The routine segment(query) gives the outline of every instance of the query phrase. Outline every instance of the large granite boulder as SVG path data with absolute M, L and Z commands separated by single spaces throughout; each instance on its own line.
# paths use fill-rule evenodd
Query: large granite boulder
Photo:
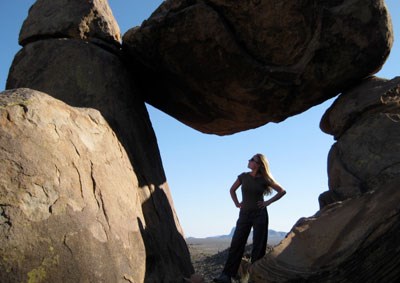
M 397 178 L 400 174 L 400 76 L 390 80 L 373 77 L 353 89 L 342 94 L 325 113 L 321 121 L 321 130 L 333 135 L 337 141 L 332 147 L 329 153 L 328 162 L 329 191 L 320 196 L 321 206 L 331 203 L 328 199 L 342 200 L 362 193 L 391 182 L 393 178 Z
M 1 282 L 144 282 L 146 268 L 146 250 L 141 231 L 146 222 L 143 215 L 139 195 L 140 188 L 136 174 L 124 149 L 107 123 L 97 110 L 82 108 L 74 108 L 41 92 L 28 89 L 17 89 L 0 93 L 0 266 Z
M 308 1 L 270 0 L 246 1 L 214 0 L 207 1 L 167 0 L 141 26 L 129 30 L 123 37 L 123 48 L 130 56 L 130 61 L 145 89 L 145 101 L 199 131 L 221 135 L 233 133 L 263 125 L 269 122 L 278 122 L 301 112 L 330 98 L 380 69 L 389 53 L 393 40 L 390 18 L 383 0 Z
M 122 54 L 118 46 L 117 37 L 111 28 L 99 30 L 98 25 L 86 25 L 90 29 L 84 37 L 79 33 L 73 33 L 83 25 L 78 19 L 85 19 L 88 9 L 79 0 L 70 0 L 62 10 L 50 0 L 42 0 L 35 3 L 31 9 L 21 34 L 29 34 L 29 40 L 23 41 L 25 45 L 14 58 L 7 81 L 7 89 L 20 88 L 24 87 L 42 91 L 73 106 L 94 108 L 100 111 L 117 136 L 127 153 L 138 180 L 138 203 L 132 203 L 133 206 L 140 205 L 143 212 L 143 231 L 142 235 L 146 250 L 146 282 L 160 282 L 161 278 L 166 282 L 173 282 L 182 276 L 189 277 L 193 272 L 190 256 L 174 206 L 164 172 L 156 138 L 142 97 L 126 66 L 121 61 Z M 93 6 L 90 11 L 96 11 L 96 18 L 105 23 L 116 23 L 111 13 L 98 14 L 102 11 L 109 11 L 108 2 L 104 1 L 87 1 Z M 64 10 L 84 13 L 71 17 L 63 15 Z M 37 28 L 32 27 L 28 29 L 28 22 L 39 23 Z M 51 23 L 55 18 L 60 27 Z M 47 25 L 52 27 L 43 33 Z M 45 22 L 49 14 L 50 23 Z M 64 24 L 69 18 L 70 22 Z M 84 6 L 81 10 L 80 5 Z
M 329 153 L 328 162 L 329 191 L 322 193 L 319 199 L 321 210 L 312 217 L 300 219 L 287 236 L 271 253 L 255 264 L 253 272 L 256 282 L 394 282 L 400 278 L 400 256 L 398 252 L 400 227 L 400 103 L 400 76 L 390 80 L 371 78 L 350 91 L 343 93 L 326 112 L 321 121 L 321 128 L 326 132 L 334 135 L 337 140 Z
M 119 27 L 113 16 L 107 1 L 102 0 L 82 1 L 58 0 L 48 1 L 50 0 L 37 0 L 33 6 L 29 9 L 29 15 L 23 24 L 19 37 L 19 43 L 24 46 L 30 42 L 37 41 L 38 38 L 77 38 L 97 42 L 106 42 L 115 45 L 119 45 L 121 38 Z

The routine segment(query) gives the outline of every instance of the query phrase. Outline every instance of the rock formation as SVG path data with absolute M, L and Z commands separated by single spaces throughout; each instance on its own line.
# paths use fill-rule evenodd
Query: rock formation
M 400 244 L 399 234 L 400 230 L 400 194 L 398 190 L 400 183 L 400 76 L 390 81 L 377 78 L 370 78 L 357 87 L 342 94 L 325 113 L 321 121 L 321 128 L 326 132 L 333 135 L 337 140 L 330 151 L 328 161 L 329 190 L 320 196 L 321 211 L 312 217 L 299 220 L 285 239 L 269 254 L 254 266 L 253 275 L 257 282 L 295 282 L 303 280 L 307 282 L 395 282 L 400 276 L 399 268 L 400 258 L 397 248 Z
M 11 89 L 24 87 L 42 91 L 73 106 L 94 108 L 100 111 L 112 128 L 128 154 L 139 183 L 138 195 L 144 216 L 142 235 L 146 250 L 146 273 L 142 275 L 146 282 L 159 282 L 159 277 L 168 282 L 172 282 L 181 276 L 188 277 L 193 273 L 190 257 L 174 207 L 162 165 L 157 143 L 145 105 L 140 93 L 121 59 L 121 54 L 118 29 L 109 9 L 107 1 L 69 1 L 39 0 L 33 5 L 20 33 L 20 41 L 24 46 L 15 57 L 7 81 L 7 89 Z M 141 253 L 131 256 L 142 257 Z
M 400 182 L 400 178 L 398 177 L 383 186 L 377 185 L 374 191 L 364 194 L 357 198 L 350 199 L 327 206 L 313 217 L 302 219 L 296 224 L 284 240 L 262 259 L 253 265 L 252 274 L 255 282 L 373 282 L 396 282 L 400 275 L 399 267 L 400 257 L 398 250 L 400 243 L 400 210 L 399 206 L 400 196 L 398 190 Z
M 31 42 L 48 38 L 60 37 L 69 38 L 77 38 L 102 44 L 106 43 L 117 46 L 121 40 L 120 29 L 112 14 L 112 12 L 107 2 L 102 0 L 82 1 L 56 0 L 58 1 L 37 0 L 35 4 L 30 9 L 28 18 L 24 21 L 19 38 L 19 43 L 23 46 Z M 62 6 L 62 11 L 59 10 Z
M 400 76 L 390 81 L 378 78 L 370 78 L 355 88 L 343 93 L 326 112 L 321 121 L 321 129 L 325 132 L 334 136 L 337 141 L 331 148 L 328 159 L 329 192 L 324 193 L 320 198 L 324 204 L 329 204 L 325 199 L 343 200 L 374 189 L 378 185 L 382 186 L 386 183 L 390 183 L 400 172 L 399 162 L 400 158 L 400 136 L 399 131 L 400 111 L 399 107 L 400 101 Z
M 279 122 L 337 95 L 342 90 L 380 69 L 390 50 L 393 41 L 390 20 L 383 0 L 331 1 L 298 1 L 284 0 L 243 1 L 215 0 L 203 1 L 171 0 L 163 3 L 142 26 L 130 30 L 123 37 L 123 46 L 131 56 L 131 62 L 147 88 L 146 101 L 184 123 L 203 132 L 224 135 L 260 126 L 270 122 Z
M 83 108 L 73 108 L 43 93 L 27 89 L 18 89 L 0 93 L 0 251 L 1 257 L 0 266 L 1 282 L 143 282 L 146 269 L 146 251 L 140 227 L 146 222 L 142 212 L 138 180 L 125 151 L 103 117 L 96 110 Z
M 84 1 L 72 0 L 38 0 L 31 9 L 20 33 L 20 43 L 23 47 L 14 58 L 7 82 L 8 91 L 0 95 L 0 271 L 4 282 L 26 281 L 153 282 L 176 282 L 193 274 L 189 254 L 170 194 L 156 140 L 144 102 L 148 102 L 188 125 L 203 132 L 224 135 L 283 120 L 340 93 L 341 95 L 323 117 L 320 127 L 337 138 L 328 158 L 329 191 L 320 196 L 321 210 L 312 217 L 298 220 L 285 240 L 253 267 L 252 275 L 257 282 L 326 282 L 364 280 L 391 282 L 400 277 L 399 237 L 399 133 L 399 78 L 388 81 L 369 77 L 382 67 L 393 41 L 390 19 L 383 0 L 303 1 L 284 1 L 166 0 L 143 25 L 126 32 L 121 46 L 119 29 L 105 0 Z M 21 87 L 44 92 L 55 98 Z

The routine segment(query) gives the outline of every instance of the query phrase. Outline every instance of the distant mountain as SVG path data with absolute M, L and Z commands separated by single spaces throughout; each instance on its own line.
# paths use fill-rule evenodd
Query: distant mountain
M 268 231 L 268 238 L 270 243 L 270 241 L 274 242 L 278 242 L 284 238 L 285 238 L 286 234 L 288 233 L 286 232 L 277 231 L 270 229 Z M 189 237 L 188 239 L 194 240 L 195 239 L 215 240 L 219 240 L 218 239 L 222 240 L 227 239 L 225 240 L 230 240 L 233 236 L 235 229 L 235 227 L 233 227 L 230 232 L 229 234 L 223 235 L 210 236 L 205 238 L 201 238 Z M 249 237 L 248 242 L 252 242 L 252 236 L 253 231 L 251 231 Z

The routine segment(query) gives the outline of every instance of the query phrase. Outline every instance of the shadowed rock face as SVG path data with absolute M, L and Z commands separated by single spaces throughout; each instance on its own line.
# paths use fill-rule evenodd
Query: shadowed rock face
M 329 191 L 322 198 L 330 194 L 338 200 L 356 196 L 364 192 L 374 190 L 376 186 L 389 183 L 400 174 L 400 76 L 390 80 L 371 78 L 353 89 L 342 94 L 325 113 L 321 121 L 321 128 L 326 132 L 334 135 L 337 141 L 332 147 L 329 153 L 328 160 Z
M 398 249 L 400 242 L 400 210 L 399 206 L 400 196 L 398 190 L 400 182 L 400 178 L 398 177 L 383 186 L 376 186 L 376 191 L 364 194 L 358 198 L 350 199 L 327 206 L 313 217 L 300 220 L 293 228 L 284 240 L 262 259 L 253 264 L 252 274 L 255 282 L 373 282 L 396 282 L 400 275 L 398 267 L 400 263 L 400 256 Z
M 129 53 L 132 66 L 142 80 L 146 92 L 145 101 L 199 131 L 221 135 L 233 133 L 263 125 L 269 122 L 278 122 L 324 101 L 380 69 L 388 54 L 393 41 L 390 20 L 383 0 L 333 1 L 232 1 L 220 0 L 200 1 L 170 0 L 163 3 L 142 26 L 129 30 L 123 37 L 123 48 Z
M 400 227 L 400 165 L 400 77 L 389 80 L 371 78 L 350 91 L 343 93 L 326 112 L 321 121 L 321 128 L 330 134 L 334 134 L 337 141 L 332 147 L 328 159 L 329 191 L 322 193 L 319 199 L 321 210 L 312 217 L 300 219 L 287 236 L 271 253 L 255 264 L 253 275 L 258 282 L 393 282 L 400 278 L 400 256 L 398 252 Z

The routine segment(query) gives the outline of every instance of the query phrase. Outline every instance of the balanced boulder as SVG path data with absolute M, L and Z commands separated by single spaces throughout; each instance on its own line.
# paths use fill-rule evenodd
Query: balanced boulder
M 123 48 L 130 56 L 130 62 L 145 90 L 145 101 L 191 127 L 203 132 L 221 135 L 230 134 L 260 126 L 270 122 L 279 122 L 289 117 L 302 112 L 334 96 L 366 77 L 378 71 L 388 56 L 393 40 L 391 21 L 383 0 L 331 1 L 296 1 L 282 0 L 242 1 L 216 0 L 205 1 L 167 0 L 139 27 L 133 28 L 123 35 Z

